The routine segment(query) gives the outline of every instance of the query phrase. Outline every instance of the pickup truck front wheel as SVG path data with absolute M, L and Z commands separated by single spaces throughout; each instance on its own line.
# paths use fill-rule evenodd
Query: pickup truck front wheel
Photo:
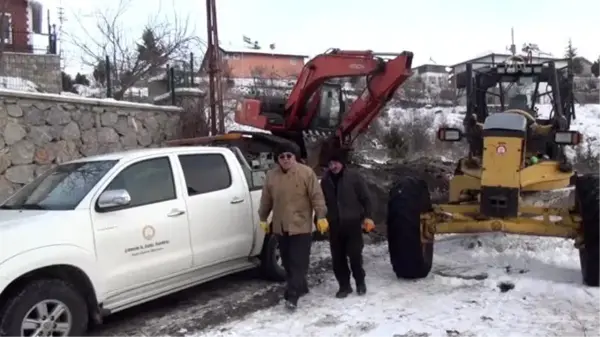
M 265 236 L 262 253 L 261 254 L 261 268 L 263 275 L 268 279 L 277 282 L 281 282 L 285 281 L 286 277 L 286 273 L 280 258 L 279 245 L 278 239 L 275 235 L 269 234 Z
M 88 321 L 88 310 L 86 302 L 75 288 L 62 280 L 52 279 L 34 280 L 9 298 L 0 314 L 0 335 L 5 336 L 82 336 L 87 329 Z

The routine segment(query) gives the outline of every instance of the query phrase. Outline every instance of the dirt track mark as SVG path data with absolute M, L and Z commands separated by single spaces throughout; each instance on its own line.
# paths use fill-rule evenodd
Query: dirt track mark
M 275 306 L 280 302 L 283 291 L 283 284 L 276 284 L 260 279 L 258 272 L 254 270 L 233 275 L 217 280 L 120 312 L 108 317 L 103 325 L 90 330 L 90 335 L 115 336 L 149 336 L 162 335 L 181 336 L 212 327 L 220 325 L 234 319 L 239 319 L 255 311 Z M 331 258 L 326 258 L 314 263 L 311 267 L 308 279 L 310 288 L 316 286 L 324 281 L 324 275 L 330 273 L 331 267 Z

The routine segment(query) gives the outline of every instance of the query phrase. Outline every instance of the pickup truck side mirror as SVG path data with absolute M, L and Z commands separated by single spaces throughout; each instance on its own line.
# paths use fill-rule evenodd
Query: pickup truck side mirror
M 97 207 L 104 210 L 116 207 L 124 206 L 128 205 L 131 201 L 131 197 L 127 190 L 123 189 L 119 189 L 115 190 L 108 190 L 103 192 L 98 199 L 97 203 Z
M 266 171 L 264 170 L 255 170 L 251 172 L 251 183 L 253 187 L 261 187 L 263 186 L 266 179 Z

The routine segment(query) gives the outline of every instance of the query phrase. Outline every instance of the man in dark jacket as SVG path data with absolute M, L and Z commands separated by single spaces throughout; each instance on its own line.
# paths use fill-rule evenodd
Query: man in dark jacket
M 362 236 L 363 230 L 368 231 L 373 230 L 374 226 L 371 216 L 372 207 L 366 183 L 360 175 L 346 167 L 346 152 L 336 152 L 329 158 L 329 169 L 322 178 L 321 183 L 328 211 L 327 216 L 330 227 L 330 246 L 334 273 L 339 285 L 339 290 L 335 297 L 342 298 L 346 297 L 353 291 L 350 282 L 350 271 L 355 281 L 357 293 L 362 296 L 366 293 L 365 274 L 363 267 L 362 251 L 364 245 Z

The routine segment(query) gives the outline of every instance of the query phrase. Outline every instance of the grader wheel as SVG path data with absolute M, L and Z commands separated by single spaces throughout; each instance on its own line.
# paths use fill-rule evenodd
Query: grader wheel
M 600 216 L 599 215 L 600 210 L 599 185 L 599 177 L 596 173 L 595 175 L 584 175 L 576 179 L 575 183 L 576 205 L 578 212 L 582 219 L 583 244 L 579 249 L 581 271 L 583 280 L 586 285 L 595 287 L 599 286 L 599 260 L 600 256 L 599 243 Z
M 425 181 L 414 177 L 402 177 L 394 184 L 389 193 L 387 226 L 388 236 L 388 244 L 391 263 L 397 278 L 417 279 L 426 277 L 431 272 L 433 256 L 433 242 L 422 243 L 421 234 L 420 214 L 431 210 L 432 206 L 429 192 Z

